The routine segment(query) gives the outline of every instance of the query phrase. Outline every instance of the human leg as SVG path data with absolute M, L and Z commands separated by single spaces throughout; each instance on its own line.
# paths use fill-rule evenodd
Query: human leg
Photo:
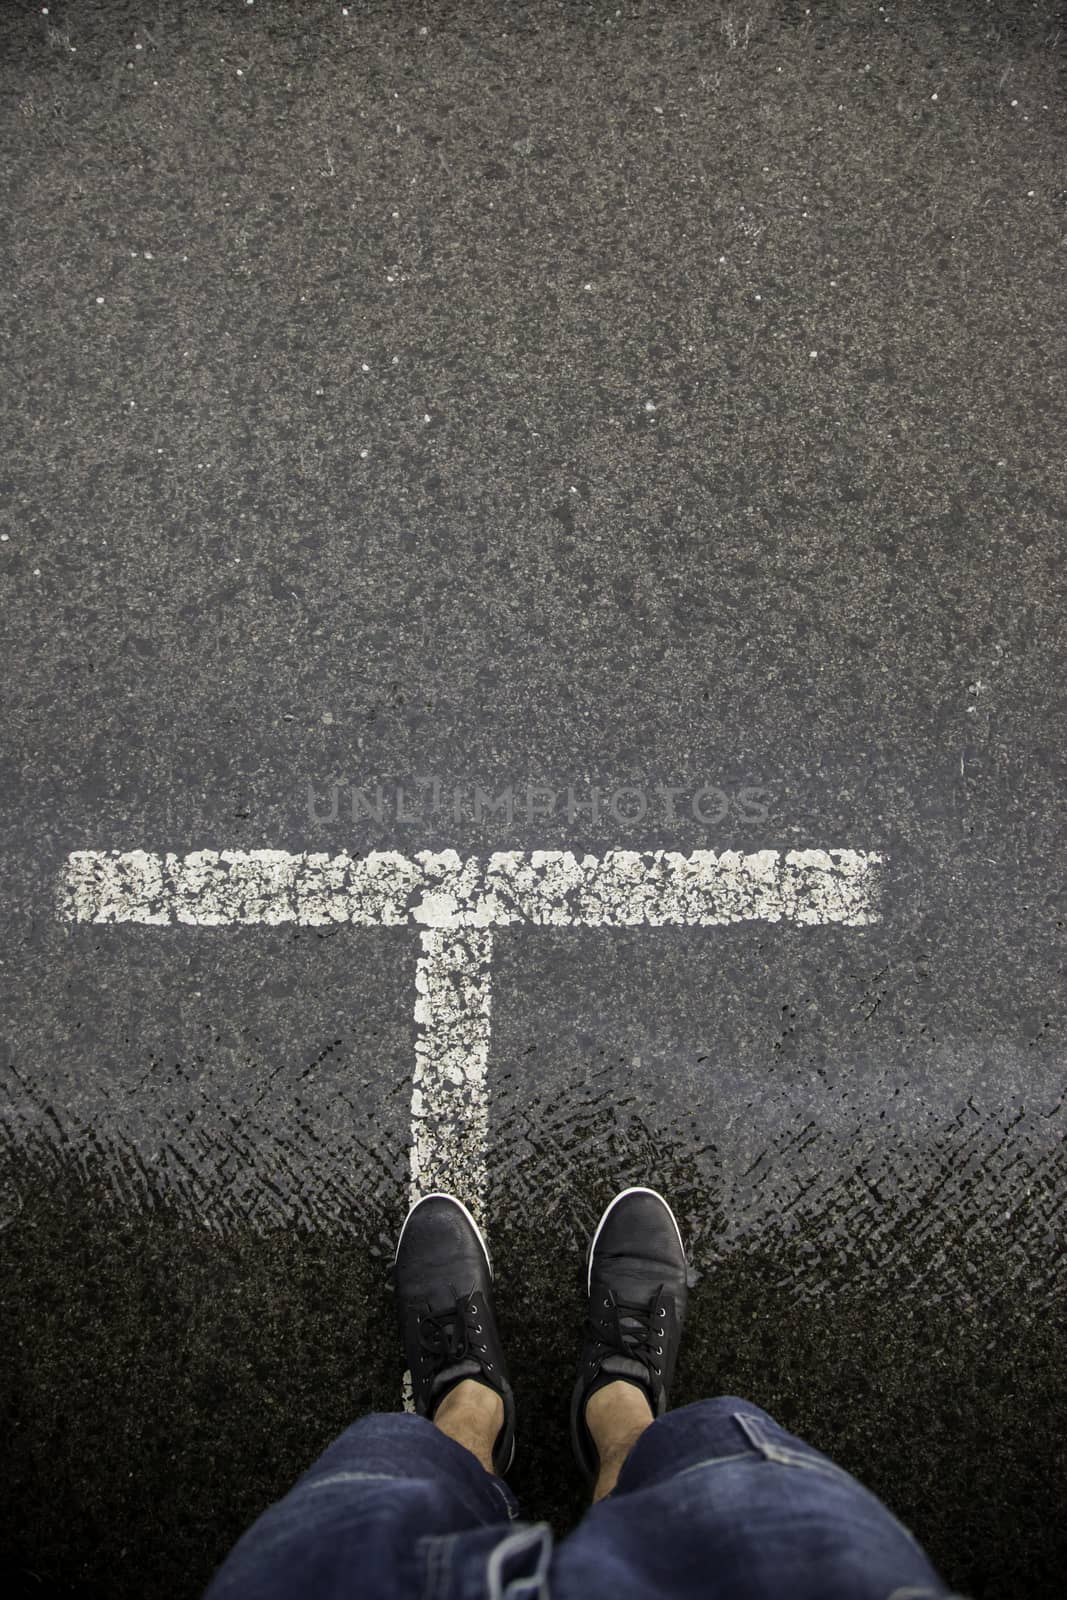
M 765 1410 L 741 1398 L 723 1396 L 668 1412 L 644 1430 L 621 1468 L 614 1492 L 593 1506 L 578 1529 L 561 1547 L 557 1560 L 559 1600 L 612 1595 L 613 1600 L 686 1600 L 721 1595 L 737 1600 L 787 1596 L 792 1600 L 913 1600 L 945 1596 L 950 1592 L 913 1536 L 874 1495 L 835 1462 L 783 1428 Z
M 306 1595 L 321 1600 L 349 1600 L 356 1595 L 417 1595 L 423 1593 L 428 1540 L 444 1540 L 466 1530 L 506 1525 L 518 1512 L 507 1486 L 484 1470 L 474 1453 L 425 1418 L 397 1413 L 368 1415 L 353 1424 L 331 1444 L 285 1496 L 267 1510 L 240 1539 L 210 1583 L 204 1600 L 289 1600 Z
M 401 1233 L 394 1270 L 398 1313 L 417 1413 L 365 1416 L 334 1441 L 284 1498 L 268 1509 L 243 1537 L 213 1579 L 206 1600 L 277 1600 L 305 1594 L 328 1600 L 341 1596 L 422 1594 L 428 1583 L 446 1594 L 451 1566 L 465 1535 L 474 1535 L 474 1546 L 491 1551 L 517 1515 L 516 1503 L 501 1478 L 514 1449 L 514 1404 L 495 1325 L 488 1254 L 479 1230 L 458 1200 L 431 1195 L 412 1209 Z
M 572 1436 L 577 1457 L 591 1484 L 594 1504 L 581 1525 L 556 1553 L 553 1594 L 562 1600 L 612 1595 L 613 1600 L 719 1595 L 748 1598 L 788 1595 L 791 1600 L 861 1600 L 945 1595 L 947 1590 L 911 1534 L 857 1480 L 750 1402 L 726 1396 L 668 1412 L 668 1397 L 686 1308 L 684 1248 L 666 1202 L 648 1190 L 634 1190 L 617 1197 L 605 1214 L 589 1249 L 587 1338 L 572 1402 Z

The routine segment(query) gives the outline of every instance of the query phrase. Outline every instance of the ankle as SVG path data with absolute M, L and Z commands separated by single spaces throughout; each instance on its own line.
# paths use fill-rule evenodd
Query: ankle
M 624 1462 L 638 1439 L 654 1420 L 649 1400 L 636 1385 L 620 1380 L 596 1390 L 586 1403 L 585 1421 L 597 1450 L 600 1467 L 594 1499 L 601 1498 L 612 1489 Z
M 475 1380 L 464 1379 L 450 1390 L 435 1409 L 432 1420 L 436 1427 L 474 1454 L 486 1471 L 493 1473 L 493 1450 L 504 1420 L 504 1408 L 501 1396 L 486 1385 Z

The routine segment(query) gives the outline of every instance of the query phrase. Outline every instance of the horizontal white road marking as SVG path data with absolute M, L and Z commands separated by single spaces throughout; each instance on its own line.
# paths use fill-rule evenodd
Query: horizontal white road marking
M 861 926 L 877 920 L 877 889 L 882 856 L 874 852 L 812 849 L 734 853 L 611 850 L 600 857 L 558 851 L 508 852 L 464 859 L 456 852 L 372 853 L 364 857 L 264 850 L 203 850 L 182 856 L 141 851 L 78 851 L 69 856 L 61 889 L 62 915 L 75 922 L 213 926 L 266 924 L 389 926 L 412 924 L 434 929 L 487 928 L 523 924 L 560 927 L 707 926 L 754 920 L 811 925 L 833 923 Z

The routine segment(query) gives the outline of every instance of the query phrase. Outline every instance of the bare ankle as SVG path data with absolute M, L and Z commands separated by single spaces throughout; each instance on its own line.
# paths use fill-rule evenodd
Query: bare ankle
M 633 1384 L 621 1380 L 608 1384 L 593 1393 L 586 1405 L 585 1421 L 597 1449 L 600 1465 L 593 1496 L 594 1502 L 603 1498 L 614 1489 L 621 1468 L 637 1440 L 653 1421 L 651 1406 L 642 1391 Z
M 473 1453 L 487 1472 L 494 1473 L 493 1450 L 504 1419 L 504 1409 L 501 1397 L 487 1385 L 465 1378 L 447 1393 L 434 1412 L 433 1423 L 444 1433 Z

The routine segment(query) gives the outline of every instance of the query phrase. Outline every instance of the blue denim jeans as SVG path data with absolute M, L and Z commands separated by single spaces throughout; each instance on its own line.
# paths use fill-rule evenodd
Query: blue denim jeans
M 689 1600 L 728 1596 L 740 1600 L 925 1600 L 950 1594 L 916 1541 L 878 1499 L 835 1463 L 780 1427 L 764 1410 L 742 1399 L 721 1396 L 669 1412 L 646 1429 L 627 1459 L 614 1492 L 589 1510 L 579 1526 L 557 1545 L 547 1524 L 523 1522 L 508 1486 L 482 1469 L 473 1455 L 421 1417 L 404 1414 L 367 1416 L 348 1428 L 278 1503 L 268 1509 L 239 1541 L 210 1584 L 204 1600 L 492 1600 Z

